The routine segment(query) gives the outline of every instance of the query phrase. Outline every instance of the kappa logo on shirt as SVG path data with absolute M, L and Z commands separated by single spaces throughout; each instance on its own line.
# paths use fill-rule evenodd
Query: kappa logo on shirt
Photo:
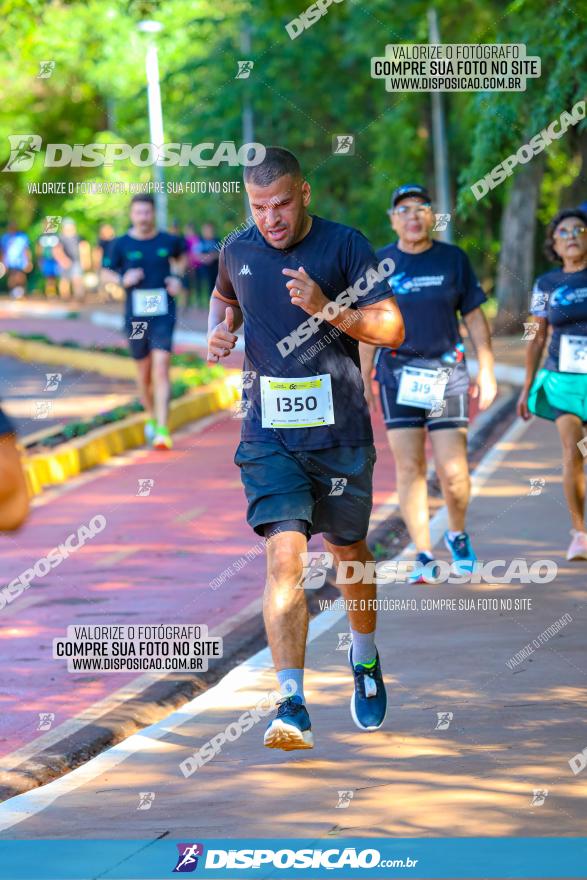
M 241 268 L 238 274 L 239 276 L 243 275 L 241 276 L 247 275 L 252 276 L 252 273 L 248 264 L 244 264 Z

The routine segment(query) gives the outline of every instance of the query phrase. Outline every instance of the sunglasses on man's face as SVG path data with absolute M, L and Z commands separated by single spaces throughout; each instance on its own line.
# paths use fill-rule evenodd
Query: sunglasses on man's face
M 572 229 L 562 228 L 558 230 L 554 233 L 554 237 L 564 240 L 573 239 L 577 238 L 582 235 L 587 231 L 586 227 L 582 226 L 576 226 Z
M 401 205 L 388 211 L 390 215 L 394 214 L 405 218 L 408 214 L 412 213 L 418 216 L 422 216 L 430 210 L 431 206 L 430 204 L 423 204 L 415 206 Z

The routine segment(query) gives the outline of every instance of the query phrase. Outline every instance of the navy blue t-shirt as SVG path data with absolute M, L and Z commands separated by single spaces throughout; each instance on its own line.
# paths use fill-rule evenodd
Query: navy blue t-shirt
M 123 275 L 130 268 L 142 268 L 145 276 L 137 286 L 126 289 L 125 315 L 127 319 L 132 317 L 132 290 L 137 289 L 156 289 L 165 287 L 165 278 L 171 274 L 170 258 L 177 258 L 187 250 L 184 238 L 160 230 L 152 239 L 138 239 L 126 234 L 113 240 L 110 256 L 104 257 L 103 266 Z M 167 294 L 167 308 L 169 316 L 174 317 L 176 312 L 175 298 Z
M 561 269 L 555 269 L 539 277 L 536 281 L 533 289 L 530 310 L 531 314 L 546 319 L 553 329 L 545 365 L 546 369 L 558 372 L 561 338 L 564 334 L 583 337 L 587 336 L 587 269 L 567 274 Z
M 405 341 L 397 350 L 379 349 L 376 354 L 377 380 L 384 383 L 391 380 L 400 368 L 409 363 L 425 368 L 439 366 L 441 356 L 453 352 L 462 341 L 459 329 L 459 313 L 463 316 L 477 308 L 487 299 L 464 251 L 458 246 L 434 240 L 430 249 L 415 255 L 401 251 L 396 242 L 377 251 L 378 258 L 389 257 L 395 262 L 395 270 L 389 281 L 404 320 L 405 328 Z M 468 376 L 462 359 L 447 384 L 446 395 L 464 393 L 468 386 Z
M 0 407 L 0 436 L 7 434 L 15 433 L 15 430 L 13 424 Z
M 366 238 L 355 229 L 314 216 L 311 228 L 305 237 L 290 248 L 281 251 L 268 244 L 254 225 L 225 245 L 221 251 L 216 289 L 227 303 L 236 302 L 242 311 L 244 320 L 245 353 L 244 370 L 254 372 L 251 388 L 243 387 L 243 400 L 248 408 L 242 424 L 242 441 L 264 441 L 277 437 L 292 451 L 314 450 L 342 446 L 364 446 L 373 443 L 371 423 L 364 395 L 357 341 L 325 320 L 303 341 L 295 341 L 293 333 L 311 317 L 299 307 L 291 303 L 286 283 L 292 279 L 282 274 L 284 268 L 298 269 L 301 265 L 330 300 L 366 276 L 372 289 L 360 295 L 351 309 L 389 299 L 392 295 L 385 280 L 374 280 L 373 273 L 379 262 Z M 315 376 L 330 373 L 335 424 L 312 427 L 276 429 L 262 427 L 260 376 L 291 378 Z

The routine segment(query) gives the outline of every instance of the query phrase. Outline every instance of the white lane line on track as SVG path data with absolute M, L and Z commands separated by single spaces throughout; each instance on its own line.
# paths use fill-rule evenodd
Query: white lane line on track
M 12 770 L 62 739 L 72 735 L 88 724 L 130 699 L 135 699 L 148 687 L 165 676 L 165 674 L 148 673 L 136 678 L 110 695 L 92 705 L 77 716 L 67 721 L 19 749 L 0 757 L 0 773 Z M 100 467 L 78 477 L 63 486 L 44 491 L 43 495 L 33 501 L 33 507 L 42 507 L 65 494 L 93 480 L 105 475 L 108 471 L 131 464 L 151 454 L 152 450 L 143 448 L 126 452 Z M 186 435 L 199 433 L 225 416 L 226 412 L 222 411 L 205 417 L 173 434 L 177 440 Z M 211 631 L 212 635 L 223 636 L 229 631 L 227 627 L 241 623 L 245 612 L 259 604 L 260 600 L 257 600 Z M 14 615 L 28 605 L 34 604 L 45 597 L 35 597 L 25 605 L 25 599 L 11 609 L 6 609 L 3 616 Z M 255 610 L 251 614 L 259 612 Z
M 125 702 L 139 697 L 151 685 L 169 676 L 169 673 L 158 673 L 152 672 L 141 675 L 101 700 L 93 704 L 74 718 L 68 720 L 19 749 L 0 758 L 0 784 L 2 780 L 2 772 L 14 770 L 24 762 L 34 758 L 40 752 L 50 747 L 54 744 L 74 734 L 84 727 L 100 718 Z M 259 597 L 217 626 L 210 628 L 210 636 L 224 637 L 241 624 L 262 611 L 262 598 Z
M 0 772 L 15 769 L 24 762 L 63 739 L 74 734 L 87 725 L 116 708 L 126 701 L 139 697 L 141 693 L 154 683 L 165 677 L 165 674 L 147 673 L 138 677 L 110 695 L 92 705 L 79 715 L 67 721 L 18 750 L 0 758 Z M 259 597 L 233 616 L 211 631 L 211 635 L 224 636 L 247 620 L 262 612 L 262 597 Z M 373 511 L 370 524 L 370 533 L 383 521 L 399 511 L 396 492 L 389 494 L 386 500 Z M 116 458 L 100 469 L 100 474 L 80 476 L 76 485 L 91 480 L 110 468 L 123 466 L 149 454 L 150 450 L 140 449 Z M 199 432 L 222 417 L 225 413 L 218 413 L 205 418 L 196 423 L 181 430 L 176 436 Z M 443 511 L 441 509 L 431 523 L 433 542 L 437 544 L 446 528 L 446 520 L 441 519 Z M 482 426 L 489 416 L 489 410 L 478 416 L 473 425 L 471 435 Z M 394 558 L 398 559 L 410 551 L 414 552 L 414 545 L 408 545 Z M 59 495 L 67 490 L 67 486 L 56 490 Z M 435 470 L 432 462 L 429 467 L 429 475 Z M 476 472 L 480 472 L 481 464 Z
M 244 687 L 251 690 L 271 665 L 270 648 L 264 648 L 248 660 L 233 669 L 215 686 L 164 719 L 131 736 L 70 773 L 44 786 L 14 797 L 0 804 L 0 833 L 49 807 L 56 799 L 75 790 L 104 773 L 108 772 L 132 755 L 147 748 L 153 749 L 154 743 L 218 703 L 225 707 L 238 704 L 238 691 Z M 345 612 L 337 609 L 323 612 L 311 621 L 308 636 L 309 643 L 337 623 Z
M 269 648 L 264 648 L 248 660 L 232 669 L 217 685 L 192 700 L 176 712 L 107 750 L 72 772 L 44 786 L 14 797 L 0 804 L 0 833 L 49 807 L 56 799 L 75 790 L 116 766 L 135 753 L 154 747 L 153 743 L 216 704 L 225 708 L 237 702 L 237 691 L 245 685 L 248 690 L 255 687 L 260 678 L 272 665 Z M 495 446 L 484 457 L 473 474 L 472 496 L 478 495 L 481 489 L 509 451 L 510 445 L 520 438 L 531 423 L 517 419 Z M 318 614 L 310 623 L 308 642 L 312 641 L 337 623 L 345 614 L 343 610 L 333 608 Z M 446 509 L 442 508 L 431 521 L 431 534 L 440 536 L 444 528 Z

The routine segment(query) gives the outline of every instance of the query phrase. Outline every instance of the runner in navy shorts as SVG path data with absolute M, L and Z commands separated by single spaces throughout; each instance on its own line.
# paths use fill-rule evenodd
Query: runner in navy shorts
M 308 615 L 303 588 L 323 584 L 328 565 L 346 561 L 362 563 L 373 559 L 365 541 L 372 503 L 373 435 L 361 377 L 358 340 L 397 347 L 403 339 L 403 322 L 386 280 L 393 270 L 393 261 L 377 259 L 365 237 L 356 230 L 309 214 L 310 188 L 294 155 L 281 148 L 269 147 L 262 162 L 246 167 L 245 182 L 255 224 L 223 247 L 210 308 L 209 358 L 217 361 L 234 349 L 237 328 L 244 325 L 245 355 L 242 399 L 238 408 L 242 421 L 241 441 L 235 456 L 247 497 L 249 524 L 267 539 L 267 577 L 264 607 L 265 624 L 283 699 L 265 734 L 265 746 L 287 750 L 313 747 L 313 736 L 302 687 Z M 352 638 L 349 659 L 356 686 L 351 698 L 351 716 L 361 731 L 380 728 L 386 712 L 386 695 L 375 640 L 375 584 L 363 582 L 360 572 L 355 584 L 339 586 L 345 598 L 356 600 L 349 613 Z M 308 536 L 323 532 L 326 552 L 307 553 Z
M 486 298 L 466 255 L 459 247 L 434 240 L 431 235 L 435 220 L 428 191 L 419 184 L 407 184 L 394 190 L 389 216 L 398 240 L 379 251 L 377 256 L 393 259 L 397 267 L 389 281 L 405 322 L 405 341 L 397 349 L 361 344 L 361 359 L 367 397 L 372 410 L 378 409 L 371 385 L 373 365 L 379 389 L 381 409 L 395 461 L 401 511 L 417 554 L 416 565 L 409 579 L 416 583 L 429 581 L 436 573 L 431 547 L 426 476 L 425 436 L 429 432 L 437 472 L 448 511 L 449 529 L 445 535 L 445 543 L 453 558 L 453 566 L 460 572 L 472 571 L 476 558 L 464 525 L 470 492 L 466 434 L 468 422 L 469 378 L 465 360 L 465 351 L 459 328 L 459 315 L 464 321 L 477 354 L 479 372 L 473 393 L 479 397 L 479 406 L 483 410 L 493 402 L 496 392 L 489 328 L 481 307 Z
M 132 357 L 136 360 L 139 389 L 147 417 L 145 425 L 145 438 L 157 449 L 171 449 L 172 442 L 167 424 L 170 392 L 169 369 L 176 315 L 176 297 L 183 289 L 181 278 L 185 272 L 186 244 L 183 238 L 156 229 L 154 198 L 148 195 L 139 195 L 132 198 L 130 211 L 131 227 L 128 233 L 114 240 L 109 253 L 103 260 L 105 275 L 124 288 L 126 295 L 124 327 Z

